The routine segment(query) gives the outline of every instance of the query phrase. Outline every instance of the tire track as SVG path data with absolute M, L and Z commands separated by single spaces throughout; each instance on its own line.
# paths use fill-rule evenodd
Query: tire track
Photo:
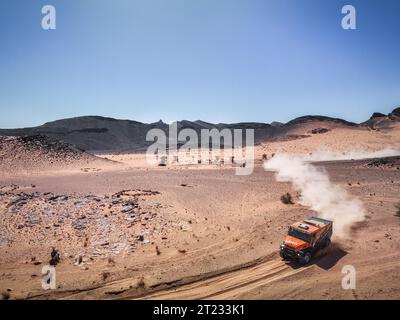
M 309 268 L 309 267 L 295 269 L 283 261 L 277 259 L 264 262 L 249 268 L 239 270 L 192 283 L 188 284 L 172 289 L 168 289 L 144 296 L 139 299 L 165 299 L 169 300 L 180 299 L 233 299 L 238 295 L 255 289 L 303 271 Z

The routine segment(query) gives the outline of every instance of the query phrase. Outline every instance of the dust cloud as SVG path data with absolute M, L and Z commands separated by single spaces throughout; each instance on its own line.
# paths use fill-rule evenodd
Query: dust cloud
M 352 225 L 365 219 L 366 212 L 362 202 L 348 193 L 344 188 L 331 182 L 328 174 L 323 168 L 317 167 L 307 162 L 302 158 L 283 154 L 279 154 L 264 163 L 264 169 L 269 170 L 276 171 L 276 177 L 277 181 L 286 182 L 290 182 L 296 190 L 300 192 L 300 203 L 305 206 L 316 212 L 319 217 L 334 221 L 334 237 L 347 238 L 350 236 L 350 232 Z

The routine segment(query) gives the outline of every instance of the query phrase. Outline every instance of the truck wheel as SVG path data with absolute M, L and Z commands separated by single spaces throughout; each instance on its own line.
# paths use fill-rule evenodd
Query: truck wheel
M 285 253 L 284 252 L 280 252 L 280 257 L 285 260 L 287 259 L 285 258 L 287 258 Z
M 310 253 L 306 253 L 302 259 L 301 260 L 301 264 L 305 265 L 309 263 L 311 259 L 311 255 Z

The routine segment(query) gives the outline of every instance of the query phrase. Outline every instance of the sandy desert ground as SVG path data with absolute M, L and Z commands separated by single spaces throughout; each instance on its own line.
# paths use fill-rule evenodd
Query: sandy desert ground
M 256 163 L 254 173 L 248 176 L 238 176 L 231 165 L 213 165 L 153 167 L 146 165 L 143 154 L 122 154 L 100 155 L 109 159 L 77 157 L 49 167 L 41 154 L 19 159 L 12 169 L 3 153 L 0 184 L 0 292 L 12 299 L 245 299 L 400 299 L 400 215 L 396 206 L 400 201 L 400 157 L 394 157 L 377 160 L 343 160 L 319 162 L 315 165 L 326 169 L 332 181 L 362 201 L 367 211 L 366 219 L 353 227 L 350 239 L 335 239 L 333 246 L 304 267 L 282 261 L 278 254 L 279 245 L 284 238 L 288 225 L 316 213 L 298 203 L 299 195 L 289 183 L 276 182 L 275 173 L 263 170 L 261 158 L 265 152 L 269 158 L 272 153 L 311 154 L 324 148 L 339 153 L 362 150 L 370 152 L 400 146 L 400 125 L 388 130 L 368 130 L 333 128 L 326 133 L 289 141 L 277 141 L 256 147 Z M 61 252 L 61 260 L 56 269 L 57 289 L 44 291 L 41 286 L 41 268 L 48 263 L 52 246 Z M 344 290 L 341 286 L 344 265 L 353 265 L 357 272 L 357 290 Z M 279 197 L 287 192 L 295 195 L 295 205 L 282 204 Z M 307 133 L 310 128 L 303 126 L 296 134 Z M 18 170 L 30 167 L 36 170 Z

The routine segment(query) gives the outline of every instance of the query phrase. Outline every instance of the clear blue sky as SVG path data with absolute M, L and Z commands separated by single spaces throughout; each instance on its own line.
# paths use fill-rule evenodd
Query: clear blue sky
M 387 113 L 400 103 L 400 0 L 127 0 L 2 0 L 0 6 L 0 127 L 7 128 L 38 125 L 50 120 L 83 115 L 98 115 L 132 119 L 145 122 L 200 119 L 213 122 L 257 121 L 261 122 L 286 121 L 304 114 L 319 114 L 345 118 L 352 121 L 364 121 L 374 110 Z M 346 4 L 353 4 L 357 10 L 357 31 L 346 31 L 341 28 L 341 7 Z M 57 30 L 45 31 L 41 28 L 41 7 L 46 4 L 55 5 L 57 12 Z

